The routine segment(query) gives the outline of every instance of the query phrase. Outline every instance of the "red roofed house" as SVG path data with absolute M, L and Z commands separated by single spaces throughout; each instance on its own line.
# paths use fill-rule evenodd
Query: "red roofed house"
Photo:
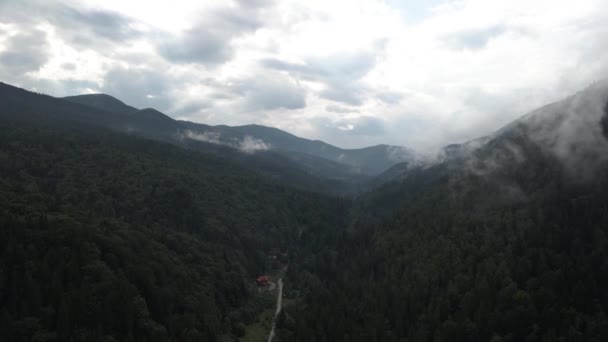
M 270 279 L 269 275 L 261 275 L 263 276 L 259 276 L 256 280 L 258 286 L 263 287 L 261 286 L 266 286 L 270 285 Z

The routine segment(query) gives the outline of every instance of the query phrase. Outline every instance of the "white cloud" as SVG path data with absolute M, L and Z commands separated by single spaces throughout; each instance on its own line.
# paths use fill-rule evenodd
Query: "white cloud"
M 153 106 L 175 117 L 212 124 L 239 124 L 256 123 L 277 126 L 296 134 L 349 147 L 386 143 L 429 149 L 486 134 L 530 110 L 576 91 L 607 75 L 608 4 L 602 0 L 578 0 L 575 5 L 566 0 L 476 0 L 413 2 L 370 0 L 195 1 L 93 0 L 25 0 L 18 2 L 0 2 L 0 56 L 18 67 L 2 69 L 3 80 L 56 95 L 70 95 L 74 92 L 106 91 L 137 106 Z M 47 43 L 36 45 L 36 53 L 26 45 L 16 48 L 18 40 L 27 37 L 43 37 Z

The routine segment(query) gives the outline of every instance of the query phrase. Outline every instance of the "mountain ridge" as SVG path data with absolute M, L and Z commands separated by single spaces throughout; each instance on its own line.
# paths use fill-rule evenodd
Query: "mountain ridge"
M 349 166 L 352 172 L 370 176 L 375 176 L 397 163 L 409 160 L 414 157 L 415 152 L 411 149 L 405 147 L 382 144 L 359 148 L 346 149 L 335 146 L 322 141 L 303 138 L 277 128 L 256 124 L 252 124 L 236 126 L 220 125 L 213 126 L 205 124 L 175 119 L 178 129 L 190 129 L 199 134 L 217 134 L 221 136 L 210 143 L 225 143 L 234 139 L 241 140 L 248 136 L 258 139 L 269 145 L 269 148 L 281 151 L 305 153 Z M 64 99 L 104 110 L 105 102 L 96 101 L 96 97 L 88 95 L 75 95 Z M 134 107 L 126 106 L 130 108 L 123 114 L 137 114 L 138 112 L 130 109 Z M 122 103 L 119 99 L 114 99 L 118 102 Z M 108 97 L 112 96 L 103 94 Z

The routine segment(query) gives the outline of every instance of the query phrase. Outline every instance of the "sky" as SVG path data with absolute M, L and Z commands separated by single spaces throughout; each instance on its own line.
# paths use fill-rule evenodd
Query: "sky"
M 240 125 L 254 123 L 277 127 L 303 137 L 322 140 L 341 147 L 354 148 L 384 143 L 428 151 L 488 134 L 531 110 L 571 95 L 608 75 L 608 3 L 604 0 L 509 0 L 343 0 L 205 0 L 150 1 L 146 0 L 0 0 L 0 81 L 55 96 L 105 92 L 139 108 L 153 107 L 174 118 L 209 124 Z

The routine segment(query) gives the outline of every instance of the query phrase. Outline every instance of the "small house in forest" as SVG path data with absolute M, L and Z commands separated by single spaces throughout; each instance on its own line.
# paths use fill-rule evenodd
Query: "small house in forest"
M 261 287 L 264 287 L 270 285 L 270 279 L 269 275 L 260 275 L 256 280 L 257 285 Z

